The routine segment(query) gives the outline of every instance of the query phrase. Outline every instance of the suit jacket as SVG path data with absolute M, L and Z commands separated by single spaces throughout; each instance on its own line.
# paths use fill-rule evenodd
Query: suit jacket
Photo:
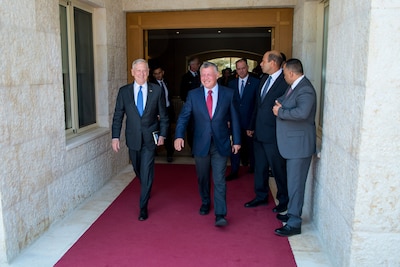
M 240 134 L 240 126 L 238 110 L 238 105 L 234 96 L 234 91 L 230 88 L 218 85 L 218 102 L 211 120 L 207 109 L 203 86 L 189 91 L 187 99 L 178 118 L 175 133 L 175 138 L 184 138 L 186 127 L 191 117 L 193 118 L 194 131 L 192 152 L 194 156 L 204 156 L 208 155 L 211 143 L 213 141 L 219 153 L 223 156 L 230 156 L 231 150 L 230 130 L 228 127 L 228 121 L 230 121 L 232 133 L 232 143 L 236 145 L 241 145 Z
M 168 100 L 170 104 L 168 108 L 167 106 L 167 111 L 169 119 L 169 124 L 173 123 L 175 120 L 175 114 L 174 107 L 172 102 L 171 93 L 171 89 L 167 80 L 163 79 L 163 82 L 167 88 L 168 94 Z M 156 85 L 161 87 L 159 82 L 155 79 L 153 79 L 155 78 L 149 79 L 149 82 L 153 83 Z
M 316 95 L 314 87 L 308 79 L 305 76 L 294 89 L 290 95 L 286 98 L 286 92 L 278 101 L 283 105 L 279 110 L 276 120 L 277 126 L 277 138 L 279 151 L 283 157 L 288 159 L 299 158 L 304 158 L 312 156 L 316 150 L 316 129 L 315 124 L 316 102 Z
M 152 147 L 156 147 L 153 137 L 152 132 L 159 130 L 161 136 L 167 137 L 168 121 L 168 117 L 166 107 L 165 94 L 161 87 L 151 83 L 147 83 L 148 91 L 145 109 L 141 118 L 139 114 L 134 99 L 134 93 L 133 84 L 126 85 L 120 88 L 117 98 L 115 108 L 112 127 L 112 138 L 120 138 L 120 134 L 124 115 L 126 115 L 126 127 L 125 131 L 126 139 L 126 143 L 129 149 L 136 150 L 140 150 L 143 145 Z
M 270 89 L 262 102 L 261 97 L 261 92 L 262 88 L 268 77 L 268 75 L 264 75 L 259 85 L 256 98 L 256 107 L 253 113 L 251 126 L 249 129 L 254 131 L 254 139 L 260 142 L 267 143 L 276 143 L 276 118 L 272 111 L 272 109 L 275 104 L 275 100 L 284 94 L 286 89 L 288 88 L 288 85 L 284 79 L 283 71 L 274 82 Z
M 189 91 L 193 89 L 197 88 L 201 86 L 200 75 L 199 71 L 197 75 L 197 76 L 194 77 L 190 71 L 188 71 L 182 76 L 180 88 L 180 96 L 182 100 L 182 101 L 186 101 L 187 96 Z
M 260 80 L 256 78 L 249 75 L 243 92 L 242 97 L 240 97 L 239 90 L 239 78 L 235 78 L 235 79 L 230 81 L 228 85 L 230 88 L 234 89 L 236 98 L 239 105 L 239 110 L 240 122 L 241 128 L 245 130 L 249 129 L 251 123 L 251 119 L 254 109 Z

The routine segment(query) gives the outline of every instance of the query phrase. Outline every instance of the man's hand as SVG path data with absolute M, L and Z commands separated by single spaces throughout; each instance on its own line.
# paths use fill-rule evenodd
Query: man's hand
M 274 105 L 272 110 L 275 116 L 278 116 L 279 109 L 282 107 L 281 102 L 280 104 L 278 100 L 275 100 L 275 105 Z
M 177 151 L 181 151 L 182 149 L 183 147 L 184 149 L 184 139 L 182 138 L 178 138 L 176 139 L 175 139 L 174 143 L 174 147 Z
M 241 147 L 241 145 L 233 145 L 232 148 L 232 152 L 233 154 L 237 154 L 239 151 Z
M 161 136 L 159 136 L 157 146 L 159 146 L 164 145 L 165 141 L 165 137 Z
M 118 138 L 113 138 L 112 141 L 112 149 L 116 152 L 118 152 L 120 148 L 120 142 Z
M 246 134 L 250 137 L 253 137 L 254 131 L 252 130 L 246 130 Z

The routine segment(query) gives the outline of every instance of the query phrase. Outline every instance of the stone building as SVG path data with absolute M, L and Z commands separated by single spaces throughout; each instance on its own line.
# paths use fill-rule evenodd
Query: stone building
M 0 6 L 0 146 L 1 150 L 0 169 L 0 265 L 10 262 L 54 224 L 64 218 L 80 204 L 97 191 L 128 164 L 126 147 L 121 153 L 113 154 L 110 144 L 110 129 L 114 103 L 118 89 L 127 82 L 126 12 L 133 12 L 276 8 L 293 8 L 293 31 L 292 56 L 303 60 L 306 74 L 314 84 L 319 97 L 319 153 L 313 160 L 308 181 L 304 217 L 309 220 L 317 233 L 322 249 L 326 252 L 333 266 L 400 266 L 400 240 L 400 163 L 400 78 L 396 62 L 400 62 L 399 44 L 400 40 L 400 2 L 393 0 L 255 0 L 173 1 L 99 0 L 69 1 L 47 0 L 24 0 L 8 1 L 2 0 Z M 94 74 L 95 127 L 82 132 L 66 129 L 66 110 L 63 90 L 65 83 L 63 73 L 62 43 L 60 39 L 60 3 L 67 5 L 79 3 L 92 13 Z

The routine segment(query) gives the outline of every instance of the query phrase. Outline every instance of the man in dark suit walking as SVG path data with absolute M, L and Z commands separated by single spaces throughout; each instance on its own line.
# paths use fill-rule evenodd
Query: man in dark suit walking
M 301 61 L 297 59 L 290 59 L 284 65 L 284 74 L 286 82 L 290 85 L 285 94 L 279 98 L 273 108 L 273 112 L 276 117 L 277 129 L 277 138 L 279 151 L 286 160 L 287 164 L 287 180 L 289 197 L 288 210 L 287 215 L 281 215 L 277 217 L 282 221 L 287 222 L 286 225 L 275 230 L 276 234 L 282 236 L 291 236 L 301 233 L 301 225 L 302 221 L 301 217 L 304 200 L 305 185 L 312 157 L 316 149 L 316 129 L 315 125 L 316 103 L 316 95 L 314 87 L 311 83 L 304 75 Z
M 257 96 L 257 102 L 251 126 L 248 133 L 254 137 L 255 167 L 254 181 L 256 198 L 246 203 L 244 207 L 254 207 L 267 204 L 269 191 L 269 169 L 271 169 L 275 179 L 277 187 L 277 193 L 276 197 L 280 203 L 273 208 L 273 212 L 283 212 L 287 209 L 288 197 L 287 189 L 286 164 L 285 160 L 280 154 L 277 146 L 276 125 L 276 119 L 272 111 L 276 99 L 283 95 L 288 85 L 285 81 L 282 69 L 281 70 L 282 59 L 281 54 L 277 51 L 269 51 L 264 54 L 263 59 L 260 65 L 265 74 L 262 78 Z
M 233 90 L 229 88 L 217 84 L 218 73 L 218 69 L 216 65 L 209 62 L 204 62 L 200 68 L 202 87 L 189 91 L 187 99 L 178 118 L 175 133 L 175 138 L 174 146 L 177 151 L 181 151 L 184 146 L 184 140 L 185 130 L 191 117 L 193 118 L 194 134 L 192 151 L 195 161 L 199 188 L 202 204 L 199 211 L 201 215 L 209 214 L 211 202 L 210 187 L 210 172 L 212 169 L 212 175 L 214 186 L 214 205 L 216 218 L 215 223 L 216 226 L 223 226 L 227 225 L 227 221 L 225 217 L 227 213 L 226 196 L 226 186 L 225 175 L 227 160 L 231 153 L 238 153 L 240 146 L 240 126 L 238 110 Z M 232 145 L 230 138 L 230 132 L 232 132 Z M 230 121 L 230 128 L 227 126 Z
M 135 172 L 141 184 L 139 221 L 148 219 L 148 209 L 147 207 L 154 176 L 154 162 L 156 147 L 164 144 L 164 140 L 167 134 L 168 124 L 168 117 L 166 109 L 166 103 L 164 91 L 157 85 L 147 82 L 149 74 L 149 67 L 147 62 L 143 59 L 137 59 L 132 64 L 131 73 L 135 80 L 133 84 L 129 84 L 120 88 L 117 96 L 112 127 L 112 147 L 115 152 L 118 152 L 120 148 L 120 136 L 123 120 L 126 114 L 126 127 L 125 134 L 127 147 L 129 148 L 129 155 Z M 154 138 L 156 131 L 159 131 L 158 136 L 158 140 Z
M 244 166 L 249 166 L 248 170 L 249 174 L 254 172 L 254 161 L 253 138 L 247 135 L 246 130 L 250 128 L 251 117 L 254 110 L 256 100 L 256 96 L 260 81 L 255 77 L 249 75 L 247 60 L 243 58 L 235 62 L 238 78 L 233 79 L 228 83 L 228 87 L 234 89 L 236 98 L 239 105 L 239 112 L 241 131 L 241 139 L 242 145 L 239 153 L 231 153 L 231 169 L 230 174 L 225 178 L 228 181 L 238 178 L 238 174 L 241 161 Z

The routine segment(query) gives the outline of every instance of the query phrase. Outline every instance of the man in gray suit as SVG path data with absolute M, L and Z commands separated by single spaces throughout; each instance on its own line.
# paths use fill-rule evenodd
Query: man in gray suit
M 291 236 L 301 233 L 301 217 L 304 198 L 305 184 L 312 157 L 316 149 L 316 131 L 315 124 L 316 102 L 316 95 L 314 87 L 311 83 L 304 75 L 301 61 L 297 59 L 289 59 L 284 66 L 284 77 L 287 83 L 290 85 L 285 94 L 279 98 L 273 108 L 273 112 L 276 116 L 277 138 L 279 152 L 286 160 L 288 193 L 289 197 L 288 210 L 287 215 L 278 215 L 277 218 L 287 223 L 282 227 L 275 230 L 276 234 L 282 236 Z
M 164 90 L 158 85 L 147 82 L 149 74 L 149 67 L 147 62 L 143 59 L 137 59 L 132 64 L 131 73 L 135 80 L 133 84 L 129 84 L 120 88 L 117 98 L 115 108 L 112 127 L 112 147 L 115 152 L 118 152 L 120 148 L 120 134 L 124 117 L 126 114 L 126 128 L 125 133 L 126 139 L 126 143 L 129 149 L 129 156 L 136 174 L 141 184 L 139 221 L 145 221 L 148 217 L 148 212 L 147 207 L 154 175 L 154 160 L 156 147 L 164 144 L 164 140 L 167 135 L 168 123 L 168 117 Z M 158 138 L 154 138 L 157 131 Z

